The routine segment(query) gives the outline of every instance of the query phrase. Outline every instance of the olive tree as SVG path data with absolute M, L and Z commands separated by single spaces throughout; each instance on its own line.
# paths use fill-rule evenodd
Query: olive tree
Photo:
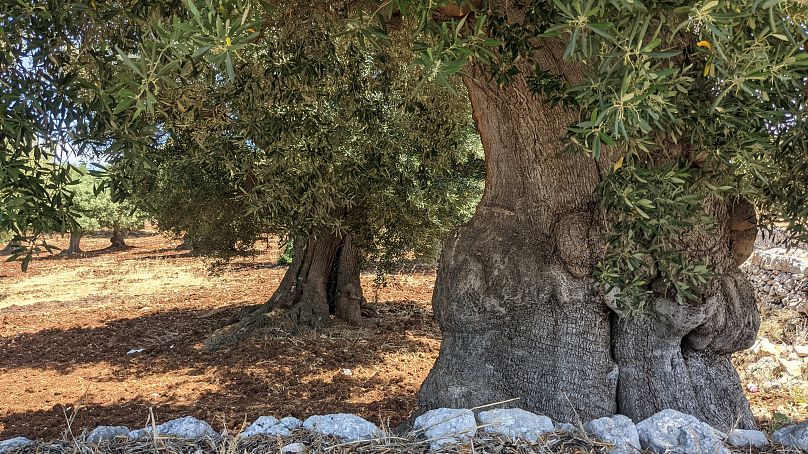
M 755 425 L 729 356 L 752 343 L 759 321 L 750 286 L 737 266 L 750 252 L 757 224 L 784 219 L 793 235 L 806 235 L 806 141 L 808 5 L 794 0 L 691 1 L 589 0 L 489 0 L 433 1 L 393 0 L 386 2 L 262 2 L 269 10 L 247 1 L 189 1 L 173 20 L 154 24 L 151 38 L 117 56 L 136 76 L 105 98 L 110 111 L 133 108 L 131 119 L 152 118 L 155 125 L 167 107 L 156 94 L 164 75 L 179 68 L 212 70 L 223 85 L 251 76 L 238 65 L 265 46 L 264 36 L 326 19 L 347 24 L 358 46 L 387 48 L 400 40 L 409 42 L 427 80 L 452 86 L 457 77 L 465 84 L 485 153 L 486 169 L 485 193 L 473 217 L 445 242 L 432 303 L 443 335 L 440 356 L 420 392 L 421 407 L 467 407 L 517 397 L 517 405 L 566 421 L 622 413 L 638 420 L 666 407 L 688 412 L 720 428 Z M 295 53 L 270 54 L 268 58 L 281 66 Z M 320 67 L 315 60 L 303 70 L 316 75 Z
M 294 257 L 279 287 L 268 302 L 237 318 L 209 342 L 210 347 L 234 336 L 241 336 L 268 320 L 265 314 L 279 309 L 294 328 L 316 326 L 328 321 L 330 312 L 351 323 L 358 323 L 363 296 L 359 279 L 362 262 L 369 257 L 384 268 L 406 253 L 426 249 L 467 217 L 481 190 L 482 168 L 466 100 L 436 83 L 423 84 L 421 93 L 414 96 L 411 88 L 419 81 L 400 52 L 360 48 L 331 23 L 314 23 L 299 27 L 268 30 L 233 62 L 232 79 L 225 84 L 215 79 L 216 72 L 199 70 L 180 87 L 173 79 L 190 70 L 192 63 L 182 64 L 155 82 L 155 103 L 142 112 L 159 124 L 158 144 L 140 154 L 151 160 L 151 166 L 168 175 L 176 168 L 195 182 L 193 186 L 170 178 L 155 195 L 163 210 L 181 211 L 187 206 L 221 209 L 227 200 L 228 208 L 217 213 L 224 231 L 274 234 L 294 243 Z M 181 214 L 190 233 L 200 230 L 208 217 L 194 217 L 193 212 Z M 140 80 L 126 72 L 120 79 L 135 91 Z M 124 175 L 132 158 L 123 155 L 116 163 Z M 140 115 L 135 103 L 121 109 L 121 114 Z M 214 186 L 221 196 L 204 199 Z M 130 191 L 137 196 L 144 184 L 135 184 Z M 179 201 L 177 206 L 165 205 L 170 199 Z M 188 197 L 183 203 L 172 196 Z

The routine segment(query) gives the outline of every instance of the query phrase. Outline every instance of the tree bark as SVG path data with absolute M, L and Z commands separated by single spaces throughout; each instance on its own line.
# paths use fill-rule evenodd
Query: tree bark
M 466 408 L 517 398 L 513 405 L 571 423 L 622 412 L 637 421 L 667 407 L 685 411 L 723 429 L 738 420 L 740 428 L 754 425 L 737 376 L 728 359 L 732 352 L 750 346 L 757 328 L 757 315 L 749 286 L 735 264 L 730 246 L 728 207 L 713 212 L 721 227 L 707 240 L 701 234 L 685 245 L 694 257 L 709 256 L 721 275 L 704 293 L 702 306 L 682 307 L 660 298 L 653 305 L 654 312 L 645 317 L 618 318 L 590 276 L 600 253 L 599 238 L 603 223 L 594 192 L 600 178 L 599 163 L 587 156 L 564 154 L 562 141 L 566 127 L 577 119 L 577 114 L 559 106 L 551 106 L 531 94 L 523 78 L 503 87 L 486 80 L 483 70 L 473 68 L 466 82 L 486 158 L 485 194 L 472 219 L 444 243 L 433 298 L 433 308 L 442 332 L 441 354 L 418 393 L 422 411 L 440 407 Z M 548 46 L 538 52 L 545 70 L 575 80 L 575 69 L 561 64 L 562 47 Z
M 329 297 L 329 304 L 332 309 L 332 313 L 339 319 L 351 325 L 358 325 L 361 320 L 361 309 L 365 302 L 360 282 L 361 262 L 361 254 L 354 244 L 350 236 L 346 236 L 338 253 L 338 258 L 332 270 L 332 279 Z
M 80 241 L 83 236 L 83 232 L 79 231 L 71 231 L 70 233 L 69 244 L 68 248 L 63 252 L 69 256 L 80 254 L 82 253 L 80 246 Z
M 112 248 L 121 249 L 125 249 L 128 247 L 125 242 L 123 233 L 117 224 L 114 224 L 112 234 L 110 238 L 111 246 Z
M 256 329 L 274 321 L 294 334 L 303 328 L 317 328 L 329 322 L 331 313 L 350 324 L 358 324 L 361 316 L 360 309 L 363 298 L 359 278 L 360 272 L 361 254 L 349 237 L 320 232 L 303 239 L 295 241 L 293 262 L 287 270 L 278 288 L 266 303 L 248 308 L 233 317 L 206 342 L 208 348 L 216 349 L 228 344 L 242 340 Z M 279 312 L 279 317 L 275 319 L 270 318 L 271 312 Z

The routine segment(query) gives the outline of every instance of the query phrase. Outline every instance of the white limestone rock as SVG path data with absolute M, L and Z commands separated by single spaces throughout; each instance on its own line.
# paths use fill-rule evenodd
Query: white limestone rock
M 32 443 L 32 440 L 25 437 L 16 437 L 14 438 L 8 439 L 0 441 L 0 453 L 5 453 L 10 451 L 14 449 L 23 447 Z
M 238 435 L 241 438 L 246 438 L 257 435 L 263 435 L 267 433 L 267 431 L 277 424 L 278 422 L 277 418 L 270 416 L 261 416 Z
M 216 438 L 219 434 L 206 422 L 190 416 L 178 418 L 156 426 L 157 435 L 187 439 Z M 129 433 L 129 437 L 135 439 L 148 438 L 153 433 L 151 428 L 134 430 Z
M 294 443 L 286 445 L 281 448 L 281 454 L 301 454 L 306 452 L 306 448 L 304 444 L 297 442 L 299 443 Z
M 477 426 L 474 414 L 471 410 L 465 409 L 438 408 L 427 412 L 417 417 L 414 423 L 414 429 L 417 431 L 422 431 L 427 439 L 431 440 L 430 445 L 431 449 L 436 450 L 446 445 L 459 443 L 462 444 L 468 443 L 476 434 Z
M 723 444 L 715 430 L 707 424 L 690 415 L 684 414 L 668 408 L 656 414 L 637 424 L 638 431 L 641 448 L 649 450 L 654 453 L 677 454 L 691 454 L 695 453 L 716 454 L 729 454 L 730 452 Z
M 728 435 L 726 439 L 726 443 L 733 447 L 742 448 L 754 447 L 759 448 L 763 448 L 769 445 L 768 440 L 764 432 L 755 430 L 733 429 Z
M 334 436 L 346 441 L 355 441 L 372 439 L 382 435 L 382 431 L 374 424 L 358 416 L 351 414 L 340 413 L 336 414 L 317 416 L 311 416 L 304 421 L 303 427 L 310 431 L 329 436 Z
M 498 409 L 480 412 L 477 416 L 481 424 L 483 425 L 482 430 L 491 433 L 501 435 L 513 440 L 518 439 L 524 439 L 534 444 L 542 434 L 554 431 L 554 426 L 552 421 L 549 417 L 535 414 L 518 408 L 511 408 L 509 409 Z
M 581 431 L 577 426 L 571 423 L 565 422 L 557 422 L 555 425 L 555 431 L 562 432 L 573 433 Z
M 117 437 L 127 437 L 130 431 L 128 427 L 122 426 L 98 426 L 89 433 L 85 438 L 87 442 L 94 443 L 98 443 L 102 441 L 114 440 Z
M 640 443 L 639 434 L 637 428 L 631 419 L 623 415 L 616 415 L 609 417 L 604 417 L 590 421 L 584 426 L 587 432 L 598 439 L 614 445 L 608 452 L 612 454 L 633 454 L 639 452 Z
M 808 420 L 801 423 L 786 427 L 774 432 L 772 439 L 776 442 L 786 446 L 793 447 L 808 451 Z
M 303 424 L 302 420 L 292 417 L 286 417 L 279 420 L 271 416 L 261 416 L 252 424 L 239 434 L 241 438 L 246 438 L 257 435 L 278 436 L 289 436 L 295 430 L 299 429 Z

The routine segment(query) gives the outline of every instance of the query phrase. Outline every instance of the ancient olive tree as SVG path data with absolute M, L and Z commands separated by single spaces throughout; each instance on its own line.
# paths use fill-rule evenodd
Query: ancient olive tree
M 720 428 L 755 426 L 729 355 L 752 344 L 759 322 L 751 287 L 737 266 L 750 254 L 755 234 L 755 201 L 768 221 L 777 216 L 788 221 L 793 233 L 804 234 L 808 212 L 804 202 L 808 172 L 805 137 L 808 65 L 808 5 L 797 1 L 686 2 L 599 0 L 565 1 L 493 1 L 438 5 L 431 12 L 419 2 L 397 1 L 393 8 L 421 19 L 420 61 L 440 79 L 458 71 L 466 83 L 484 148 L 487 168 L 485 193 L 474 217 L 446 242 L 432 303 L 443 333 L 440 357 L 419 392 L 424 408 L 468 406 L 518 397 L 518 405 L 564 420 L 623 413 L 638 421 L 666 407 L 690 413 Z M 359 24 L 357 34 L 371 38 L 380 32 Z
M 460 222 L 478 200 L 483 164 L 476 152 L 472 122 L 466 99 L 435 83 L 423 83 L 419 94 L 411 90 L 419 81 L 399 48 L 362 49 L 332 21 L 310 21 L 291 27 L 265 26 L 246 46 L 232 39 L 229 47 L 243 46 L 238 54 L 224 53 L 224 74 L 189 57 L 197 49 L 173 45 L 183 41 L 177 31 L 189 31 L 170 22 L 153 24 L 155 31 L 147 33 L 141 51 L 124 56 L 116 81 L 132 94 L 146 87 L 153 92 L 153 101 L 142 104 L 125 97 L 116 109 L 118 121 L 151 121 L 155 126 L 152 142 L 135 156 L 120 154 L 112 168 L 124 177 L 134 161 L 149 160 L 151 167 L 167 173 L 183 166 L 185 176 L 196 167 L 203 176 L 218 173 L 224 192 L 214 203 L 231 200 L 230 210 L 220 214 L 242 224 L 234 230 L 271 233 L 294 242 L 294 258 L 280 286 L 267 303 L 238 316 L 209 342 L 209 347 L 239 336 L 268 321 L 267 313 L 278 310 L 293 327 L 321 325 L 332 314 L 353 324 L 359 321 L 363 295 L 359 279 L 361 263 L 370 256 L 383 265 L 408 252 L 427 248 Z M 191 12 L 199 28 L 222 19 L 216 7 L 209 13 Z M 150 80 L 138 64 L 174 66 Z M 190 188 L 169 182 L 162 194 L 173 195 Z M 128 143 L 126 151 L 136 147 L 138 137 L 122 136 L 117 140 Z M 205 219 L 185 219 L 193 232 Z M 285 13 L 271 19 L 278 25 L 288 20 Z M 269 13 L 257 8 L 248 13 L 262 17 Z M 143 185 L 135 184 L 130 189 L 135 198 Z M 148 60 L 144 55 L 164 55 L 162 60 Z M 236 24 L 230 26 L 252 29 L 251 23 Z M 164 208 L 183 210 L 184 205 Z
M 317 20 L 347 21 L 358 44 L 386 46 L 397 33 L 409 34 L 417 60 L 425 69 L 426 79 L 451 84 L 451 77 L 460 76 L 467 89 L 487 160 L 485 194 L 473 218 L 446 241 L 432 303 L 443 333 L 442 353 L 419 393 L 422 407 L 464 407 L 517 397 L 517 405 L 563 420 L 622 413 L 639 420 L 665 407 L 688 412 L 720 428 L 755 425 L 728 356 L 751 344 L 759 322 L 750 286 L 737 267 L 749 252 L 757 221 L 786 220 L 792 233 L 806 235 L 806 142 L 808 5 L 796 0 L 687 1 L 589 0 L 390 1 L 386 2 L 260 2 L 274 6 L 272 12 L 243 1 L 190 2 L 172 23 L 155 31 L 161 37 L 120 55 L 121 67 L 140 68 L 139 83 L 107 92 L 106 102 L 120 112 L 130 108 L 143 117 L 159 117 L 158 78 L 190 60 L 206 70 L 218 69 L 222 85 L 250 75 L 237 64 L 264 44 L 258 39 Z M 273 55 L 272 62 L 295 60 L 291 52 Z

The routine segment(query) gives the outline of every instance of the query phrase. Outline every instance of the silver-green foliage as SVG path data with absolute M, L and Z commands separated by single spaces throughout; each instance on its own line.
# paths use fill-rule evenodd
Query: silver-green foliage
M 75 184 L 70 186 L 72 209 L 75 213 L 79 231 L 84 232 L 91 232 L 103 229 L 116 229 L 125 231 L 142 229 L 147 218 L 146 214 L 139 210 L 129 201 L 113 201 L 110 192 L 102 189 L 106 186 L 103 179 L 92 174 L 85 166 L 80 166 L 73 177 Z
M 570 152 L 589 153 L 606 166 L 599 194 L 606 217 L 605 252 L 596 273 L 607 289 L 621 288 L 620 305 L 627 310 L 641 306 L 651 290 L 649 279 L 659 273 L 676 301 L 695 300 L 694 290 L 712 276 L 710 259 L 692 260 L 677 250 L 678 239 L 689 230 L 708 230 L 714 226 L 704 210 L 710 200 L 744 197 L 756 203 L 764 223 L 784 220 L 795 238 L 808 235 L 808 157 L 805 137 L 808 114 L 808 3 L 798 0 L 684 1 L 646 0 L 582 0 L 450 1 L 392 0 L 377 11 L 383 21 L 397 12 L 414 19 L 417 59 L 437 81 L 446 81 L 472 63 L 488 67 L 490 76 L 505 85 L 518 75 L 525 77 L 531 89 L 547 103 L 562 103 L 580 114 L 579 121 L 568 126 L 567 140 Z M 549 72 L 535 51 L 545 46 L 562 48 L 568 78 Z M 353 21 L 353 30 L 360 40 L 379 42 L 385 31 L 367 16 Z
M 295 18 L 293 27 L 284 25 L 285 15 L 273 16 L 273 11 L 226 2 L 213 1 L 192 6 L 184 22 L 178 17 L 151 23 L 139 51 L 128 55 L 119 54 L 121 65 L 114 81 L 122 88 L 116 91 L 113 129 L 119 134 L 116 148 L 128 151 L 115 160 L 120 177 L 142 172 L 137 165 L 145 160 L 152 167 L 181 166 L 224 170 L 232 193 L 229 209 L 221 214 L 232 221 L 249 220 L 242 227 L 291 239 L 328 230 L 352 235 L 354 243 L 386 269 L 405 252 L 431 250 L 439 237 L 468 217 L 482 190 L 482 163 L 466 100 L 453 90 L 434 83 L 423 84 L 415 93 L 419 73 L 407 64 L 407 49 L 394 46 L 381 50 L 361 47 L 340 29 L 340 22 L 328 17 Z M 145 122 L 150 126 L 136 131 L 119 126 Z M 270 16 L 260 25 L 246 20 L 255 16 Z M 186 226 L 192 229 L 200 223 L 187 218 Z M 168 158 L 166 148 L 182 151 Z M 225 33 L 217 38 L 207 34 Z

